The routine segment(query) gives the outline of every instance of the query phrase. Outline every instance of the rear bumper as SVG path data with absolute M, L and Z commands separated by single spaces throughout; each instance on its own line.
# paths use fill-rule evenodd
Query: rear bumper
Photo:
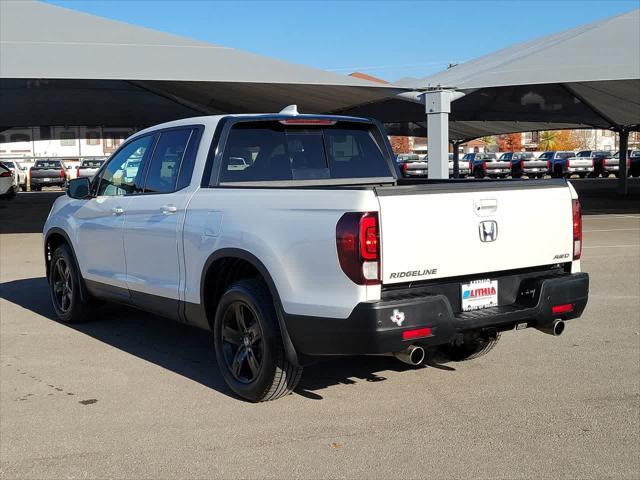
M 492 328 L 501 331 L 512 329 L 518 324 L 525 323 L 529 326 L 544 326 L 559 318 L 567 320 L 579 317 L 585 309 L 588 298 L 589 278 L 587 273 L 566 274 L 526 278 L 520 282 L 514 303 L 470 312 L 454 312 L 449 298 L 443 294 L 405 296 L 405 298 L 359 303 L 347 319 L 322 318 L 284 314 L 287 330 L 297 352 L 307 355 L 343 355 L 385 353 L 399 351 L 412 344 L 433 346 L 450 343 L 457 335 L 468 331 Z M 419 339 L 403 340 L 403 331 L 425 328 L 430 329 L 430 335 Z M 552 313 L 552 306 L 572 304 L 571 312 L 559 314 Z M 401 312 L 405 320 L 399 326 L 390 319 Z
M 58 177 L 45 179 L 44 177 L 42 178 L 30 178 L 30 185 L 35 186 L 60 186 L 65 184 L 67 178 L 62 178 Z

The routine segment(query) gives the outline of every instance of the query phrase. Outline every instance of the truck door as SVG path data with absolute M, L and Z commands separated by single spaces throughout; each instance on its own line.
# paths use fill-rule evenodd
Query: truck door
M 119 300 L 128 300 L 129 294 L 127 290 L 125 256 L 123 245 L 123 229 L 128 203 L 141 178 L 141 166 L 149 154 L 156 137 L 152 135 L 137 138 L 126 144 L 116 153 L 94 181 L 92 186 L 93 198 L 86 201 L 76 214 L 77 230 L 78 258 L 85 280 L 95 283 L 94 288 L 99 289 L 101 294 Z
M 127 283 L 134 304 L 147 310 L 162 314 L 178 317 L 178 308 L 180 297 L 180 252 L 182 247 L 180 232 L 184 222 L 185 210 L 191 194 L 185 191 L 190 182 L 201 129 L 194 127 L 181 127 L 162 131 L 144 174 L 144 185 L 140 193 L 130 198 L 124 225 L 124 247 L 127 271 Z

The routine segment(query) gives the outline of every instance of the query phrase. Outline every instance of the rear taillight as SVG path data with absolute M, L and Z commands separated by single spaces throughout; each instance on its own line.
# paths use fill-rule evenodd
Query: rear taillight
M 574 199 L 572 202 L 573 231 L 573 259 L 575 260 L 580 259 L 581 255 L 582 247 L 582 228 L 581 211 L 581 207 L 580 203 L 578 199 Z
M 524 170 L 525 162 L 526 161 L 522 160 L 520 162 L 520 168 L 522 172 Z
M 551 161 L 549 160 L 547 160 L 547 170 L 550 171 L 551 171 Z
M 9 171 L 2 171 L 4 172 L 0 173 L 0 177 L 4 178 L 7 177 L 11 177 L 12 175 L 13 174 Z
M 592 159 L 592 167 L 595 168 L 595 159 Z
M 378 212 L 348 212 L 341 217 L 336 226 L 336 240 L 339 263 L 344 273 L 355 283 L 361 285 L 372 285 L 380 283 L 380 243 L 378 219 Z
M 468 168 L 471 172 L 472 168 L 473 170 L 472 163 L 470 160 L 468 163 Z
M 485 161 L 483 161 L 481 165 L 483 171 L 486 171 L 487 169 L 487 162 Z
M 80 168 L 78 168 L 80 167 L 76 168 L 76 178 L 79 178 L 80 176 Z
M 565 162 L 566 168 L 567 169 L 571 168 L 570 167 L 570 161 L 568 157 Z
M 407 173 L 408 164 L 407 163 L 403 163 L 402 166 L 402 172 L 405 177 Z
M 63 168 L 60 172 L 60 178 L 65 178 L 65 172 Z

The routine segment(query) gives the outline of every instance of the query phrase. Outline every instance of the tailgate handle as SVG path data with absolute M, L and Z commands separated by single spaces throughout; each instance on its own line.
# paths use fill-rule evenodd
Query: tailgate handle
M 476 214 L 481 216 L 484 215 L 494 214 L 497 210 L 497 199 L 482 199 L 480 200 L 474 200 L 474 210 Z

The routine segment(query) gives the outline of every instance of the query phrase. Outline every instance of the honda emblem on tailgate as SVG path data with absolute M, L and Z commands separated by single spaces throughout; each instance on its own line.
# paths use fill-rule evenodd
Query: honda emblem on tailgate
M 479 234 L 481 242 L 492 242 L 496 240 L 498 233 L 498 229 L 497 222 L 492 220 L 487 221 L 483 221 L 479 223 Z

